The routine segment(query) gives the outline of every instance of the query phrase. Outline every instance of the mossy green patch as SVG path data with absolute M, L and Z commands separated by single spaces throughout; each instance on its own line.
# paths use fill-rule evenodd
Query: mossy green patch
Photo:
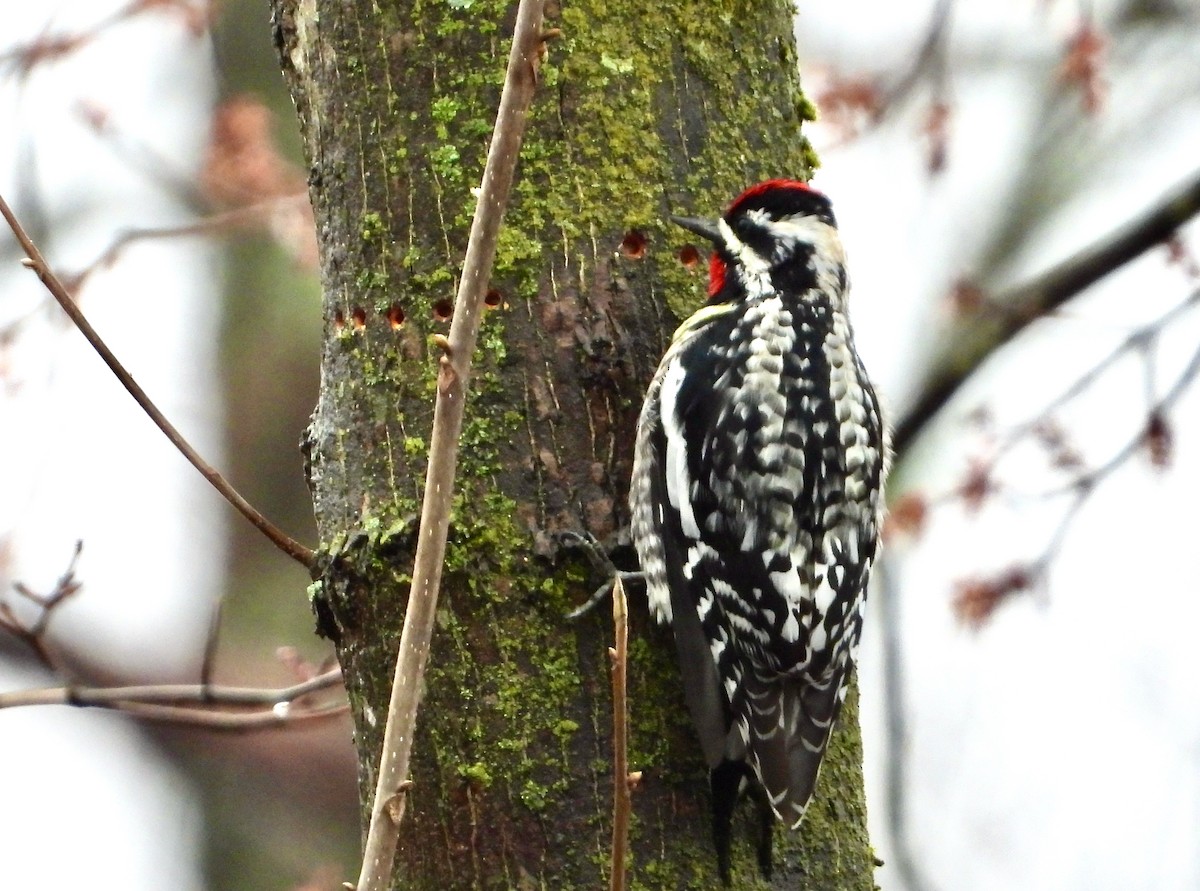
M 687 268 L 677 255 L 691 236 L 663 221 L 669 212 L 712 214 L 750 182 L 771 175 L 807 177 L 815 162 L 799 124 L 813 112 L 795 84 L 790 7 L 784 0 L 725 0 L 699 13 L 688 5 L 571 0 L 550 23 L 564 34 L 549 46 L 491 281 L 504 308 L 489 311 L 481 330 L 461 446 L 458 482 L 414 768 L 418 781 L 413 800 L 434 828 L 422 836 L 503 849 L 478 853 L 480 865 L 432 864 L 451 855 L 430 845 L 408 854 L 414 875 L 456 876 L 457 887 L 595 887 L 605 871 L 610 782 L 606 622 L 565 623 L 562 616 L 595 582 L 583 568 L 535 558 L 533 520 L 551 513 L 540 497 L 575 506 L 583 489 L 626 465 L 582 452 L 552 455 L 542 478 L 539 448 L 558 449 L 529 405 L 530 357 L 563 359 L 522 342 L 548 302 L 562 307 L 566 329 L 539 337 L 565 339 L 561 351 L 583 364 L 604 353 L 586 342 L 593 319 L 629 323 L 631 299 L 653 326 L 629 340 L 640 347 L 670 332 L 670 313 L 682 317 L 704 299 L 703 266 Z M 326 346 L 327 392 L 314 423 L 318 515 L 335 571 L 313 594 L 333 601 L 349 635 L 343 649 L 364 751 L 377 745 L 411 565 L 437 375 L 437 356 L 429 335 L 446 332 L 444 314 L 434 306 L 453 297 L 508 51 L 509 0 L 419 0 L 344 8 L 322 20 L 322 35 L 344 34 L 325 58 L 338 60 L 356 106 L 336 149 L 314 154 L 314 193 L 335 195 L 320 222 L 344 223 L 345 240 L 324 265 L 329 306 L 371 308 L 364 331 L 345 323 Z M 695 810 L 705 771 L 684 709 L 669 633 L 639 627 L 630 645 L 630 767 L 646 771 L 648 789 L 635 806 L 633 886 L 648 889 L 712 887 L 711 852 L 706 831 L 679 838 L 678 821 L 707 822 Z M 562 375 L 551 383 L 624 415 L 635 411 L 642 381 L 628 381 L 629 368 L 651 367 L 657 356 L 616 356 L 614 377 Z M 476 814 L 502 817 L 501 840 L 477 839 L 461 827 Z M 545 865 L 558 836 L 581 855 L 564 870 Z M 619 256 L 622 235 L 635 228 L 648 239 L 644 258 Z M 382 321 L 394 303 L 404 310 L 404 327 L 396 332 Z M 682 814 L 665 807 L 665 787 L 682 802 Z M 557 422 L 579 426 L 596 420 L 582 412 Z M 623 432 L 615 416 L 596 442 Z

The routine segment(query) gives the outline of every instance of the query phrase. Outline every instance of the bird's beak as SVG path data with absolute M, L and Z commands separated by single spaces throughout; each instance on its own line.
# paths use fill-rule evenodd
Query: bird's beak
M 716 245 L 720 245 L 723 241 L 718 225 L 718 220 L 700 218 L 676 216 L 672 215 L 668 218 L 676 224 L 689 231 L 701 236 Z

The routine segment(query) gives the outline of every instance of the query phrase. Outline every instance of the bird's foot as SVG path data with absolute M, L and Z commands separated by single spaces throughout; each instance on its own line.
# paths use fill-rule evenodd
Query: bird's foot
M 622 570 L 616 567 L 611 558 L 594 536 L 587 532 L 566 531 L 558 533 L 558 539 L 562 545 L 583 551 L 596 570 L 608 579 L 580 606 L 565 615 L 568 620 L 576 620 L 591 612 L 609 596 L 618 580 L 624 583 L 644 580 L 643 572 Z

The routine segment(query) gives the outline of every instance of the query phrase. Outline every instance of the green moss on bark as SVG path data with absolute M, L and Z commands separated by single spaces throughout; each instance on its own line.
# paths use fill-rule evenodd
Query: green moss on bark
M 401 844 L 407 888 L 596 888 L 607 873 L 611 786 L 607 611 L 570 625 L 561 616 L 597 582 L 584 567 L 556 555 L 551 532 L 583 526 L 603 537 L 623 525 L 633 426 L 642 391 L 675 322 L 703 299 L 702 270 L 685 268 L 676 255 L 689 236 L 663 223 L 669 212 L 713 213 L 750 182 L 770 176 L 806 177 L 816 163 L 800 126 L 812 113 L 797 84 L 789 2 L 551 2 L 547 24 L 564 32 L 549 48 L 491 284 L 497 293 L 481 332 L 460 461 L 458 493 L 413 766 L 412 813 Z M 326 323 L 321 398 L 306 438 L 315 508 L 329 568 L 311 593 L 324 626 L 338 641 L 356 721 L 365 816 L 371 794 L 416 531 L 437 370 L 429 335 L 444 331 L 502 79 L 512 7 L 508 0 L 407 0 L 400 2 L 276 0 L 277 37 L 305 132 L 321 246 Z M 636 594 L 630 668 L 631 765 L 646 776 L 634 800 L 632 888 L 712 888 L 715 882 L 704 768 L 683 705 L 669 634 L 651 626 Z M 856 733 L 838 734 L 811 818 L 802 833 L 779 833 L 780 887 L 871 889 Z M 737 844 L 738 887 L 757 887 L 748 840 Z M 621 255 L 622 237 L 633 229 L 647 237 L 644 257 Z

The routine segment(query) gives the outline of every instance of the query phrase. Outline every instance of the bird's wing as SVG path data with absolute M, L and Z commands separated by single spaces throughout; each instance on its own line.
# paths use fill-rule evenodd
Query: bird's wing
M 662 533 L 673 614 L 686 686 L 703 684 L 707 725 L 700 730 L 710 768 L 719 756 L 751 764 L 778 815 L 790 824 L 798 823 L 807 805 L 838 707 L 847 658 L 809 673 L 826 622 L 844 624 L 842 586 L 859 583 L 843 565 L 846 554 L 839 540 L 822 526 L 821 455 L 836 431 L 831 412 L 825 429 L 813 426 L 822 408 L 798 404 L 803 395 L 770 386 L 771 375 L 747 382 L 748 363 L 725 358 L 721 344 L 729 342 L 729 319 L 711 324 L 674 357 L 662 377 L 657 452 L 661 465 L 659 503 L 666 505 Z M 711 703 L 715 680 L 724 718 L 720 739 Z M 810 366 L 823 362 L 822 356 L 811 356 Z M 690 691 L 689 704 L 700 696 Z

